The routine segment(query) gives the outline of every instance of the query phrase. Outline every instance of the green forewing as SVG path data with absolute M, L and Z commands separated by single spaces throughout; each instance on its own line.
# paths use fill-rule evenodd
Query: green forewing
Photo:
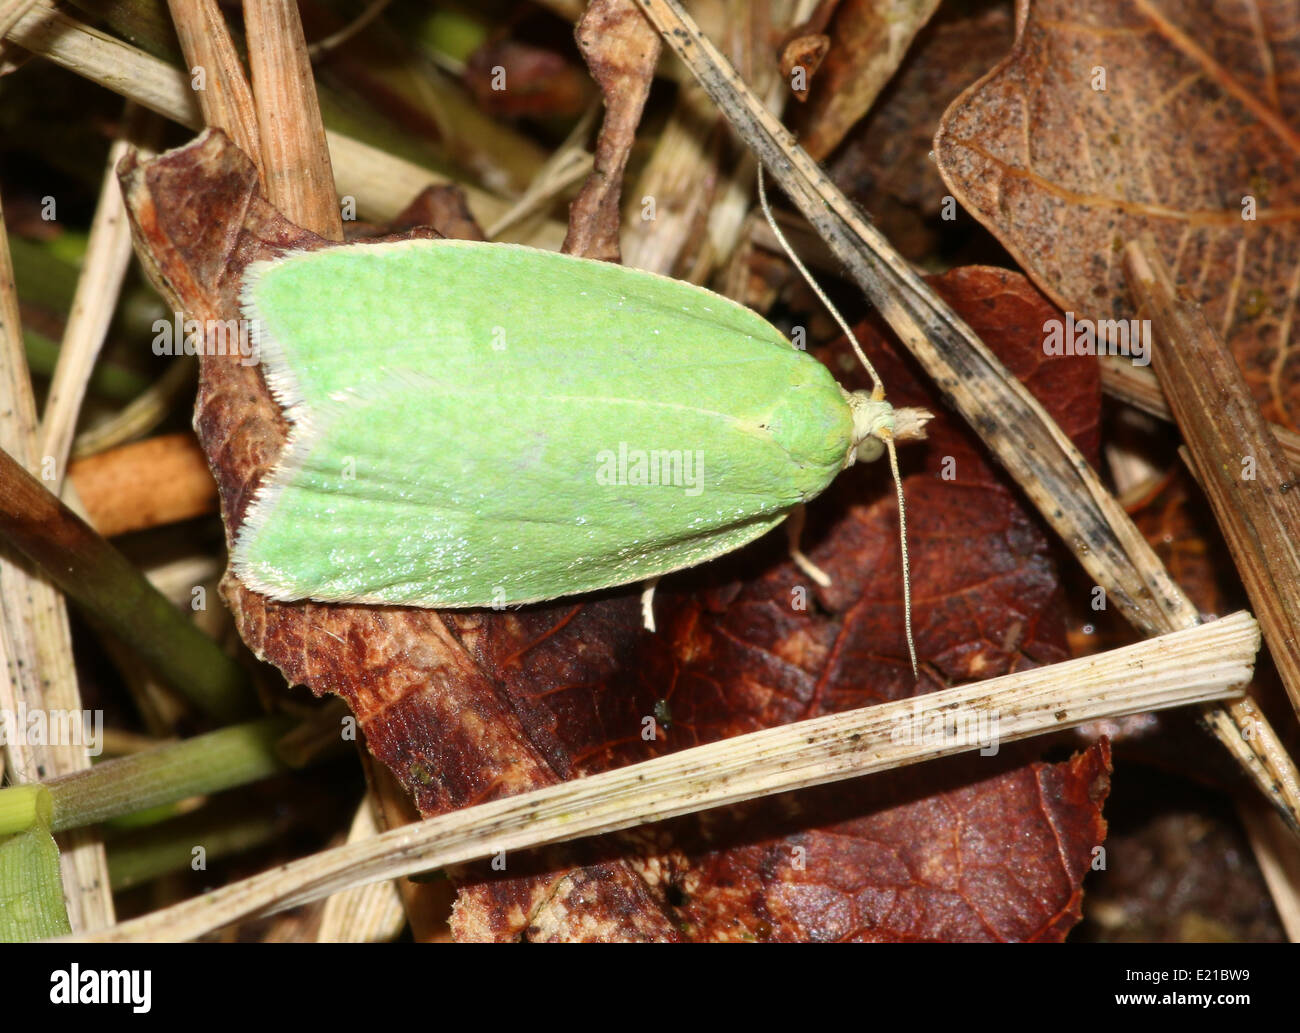
M 447 607 L 534 601 L 642 580 L 727 552 L 768 531 L 794 505 L 821 492 L 845 463 L 853 424 L 842 392 L 823 365 L 793 347 L 764 319 L 719 295 L 653 274 L 512 245 L 418 240 L 328 248 L 250 267 L 244 286 L 245 316 L 255 322 L 266 377 L 294 425 L 284 458 L 262 486 L 239 531 L 232 559 L 236 571 L 252 588 L 282 600 L 306 598 Z M 638 483 L 658 459 L 661 484 Z

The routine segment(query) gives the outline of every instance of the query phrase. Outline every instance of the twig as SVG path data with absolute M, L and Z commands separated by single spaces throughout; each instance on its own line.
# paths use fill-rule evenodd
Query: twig
M 449 921 L 456 892 L 448 878 L 398 878 L 394 883 L 402 900 L 412 938 L 417 943 L 450 942 L 452 938 Z M 376 828 L 380 833 L 421 821 L 422 817 L 409 793 L 389 768 L 378 760 L 361 743 L 356 751 L 365 773 L 369 791 L 367 799 L 371 807 Z
M 208 582 L 217 583 L 225 568 L 224 559 L 209 552 L 197 552 L 191 555 L 151 565 L 145 568 L 145 574 L 153 585 L 176 606 L 192 606 L 194 587 Z
M 193 356 L 184 356 L 171 363 L 167 371 L 108 419 L 78 434 L 73 443 L 71 454 L 74 460 L 97 454 L 147 434 L 158 426 L 173 411 L 173 404 L 181 393 L 192 386 L 196 375 L 196 362 Z
M 108 88 L 143 107 L 194 128 L 202 127 L 203 122 L 199 106 L 187 76 L 179 69 L 63 13 L 49 0 L 36 0 L 32 7 L 5 35 L 6 39 Z
M 49 0 L 38 0 L 34 7 L 15 25 L 6 38 L 169 119 L 195 130 L 203 128 L 204 120 L 187 76 L 180 70 L 54 9 Z M 326 133 L 339 194 L 356 197 L 359 212 L 379 223 L 393 219 L 424 187 L 452 183 L 449 178 L 337 132 Z M 481 225 L 489 224 L 509 209 L 511 203 L 473 186 L 461 185 L 473 213 Z M 565 229 L 557 223 L 549 223 L 532 239 L 537 246 L 557 249 Z
M 51 795 L 53 807 L 52 830 L 57 831 L 97 823 L 199 795 L 206 795 L 260 780 L 289 769 L 275 748 L 279 738 L 294 725 L 291 718 L 279 715 L 241 724 L 97 764 L 92 769 L 44 782 Z M 1 800 L 9 790 L 0 790 Z
M 47 713 L 57 710 L 81 713 L 82 703 L 74 665 L 66 605 L 55 586 L 6 553 L 0 556 L 0 708 L 15 714 L 21 705 L 30 712 Z M 4 217 L 0 209 L 0 400 L 0 449 L 12 450 L 28 466 L 35 462 L 37 421 L 31 382 L 24 357 L 19 311 Z M 76 833 L 64 839 L 61 874 L 72 930 L 96 928 L 113 923 L 114 913 L 103 847 L 95 833 Z M 5 745 L 11 781 L 33 782 L 45 777 L 89 768 L 91 761 L 84 743 L 33 742 L 24 737 L 11 737 Z
M 206 126 L 221 128 L 254 163 L 264 182 L 257 116 L 253 96 L 224 17 L 215 0 L 168 0 L 168 7 L 192 77 L 197 73 L 204 77 L 202 88 L 195 90 Z
M 198 629 L 141 575 L 136 568 L 14 461 L 7 452 L 0 451 L 0 536 L 32 560 L 57 587 L 118 638 L 131 646 L 160 677 L 214 718 L 225 722 L 248 714 L 254 703 L 246 675 L 241 667 Z
M 483 231 L 487 240 L 496 239 L 504 230 L 537 211 L 591 171 L 593 158 L 586 149 L 586 139 L 594 123 L 598 108 L 592 104 L 577 122 L 561 145 L 539 170 L 537 175 L 514 205 Z
M 289 221 L 331 240 L 343 241 L 342 219 L 312 70 L 297 5 L 277 0 L 245 0 L 243 4 L 248 43 L 254 102 L 257 111 L 266 197 Z
M 262 806 L 213 815 L 209 806 L 124 836 L 113 836 L 108 847 L 109 872 L 114 892 L 121 892 L 172 872 L 190 870 L 194 862 L 196 847 L 201 847 L 205 863 L 255 850 L 272 842 L 287 830 L 282 805 L 269 798 Z
M 368 6 L 355 19 L 333 34 L 308 46 L 308 54 L 313 61 L 318 60 L 362 31 L 387 8 L 391 0 L 370 0 Z
M 34 4 L 36 0 L 0 0 L 0 38 L 9 31 L 30 9 Z
M 763 730 L 449 813 L 316 854 L 85 938 L 103 941 L 189 940 L 241 918 L 303 904 L 354 886 L 461 863 L 502 851 L 514 851 L 622 829 L 759 797 L 835 781 L 980 748 L 978 734 L 929 735 L 921 731 L 947 719 L 954 731 L 962 721 L 997 718 L 996 741 L 1003 743 L 1088 721 L 1226 697 L 1239 691 L 1250 679 L 1260 633 L 1249 614 L 1239 614 L 1110 652 L 930 694 Z
M 217 511 L 217 489 L 205 458 L 191 433 L 174 433 L 123 446 L 71 463 L 69 475 L 79 494 L 89 522 L 102 537 L 108 537 L 184 520 Z
M 696 283 L 707 283 L 719 259 L 733 253 L 753 203 L 756 162 L 751 152 L 727 153 L 719 131 L 724 123 L 698 83 L 688 80 L 681 84 L 673 113 L 654 141 L 654 150 L 629 193 L 635 204 L 627 210 L 624 221 L 624 264 L 668 275 L 680 275 Z M 811 0 L 773 4 L 757 4 L 742 8 L 742 24 L 732 25 L 727 37 L 753 88 L 771 111 L 780 112 L 791 93 L 768 43 L 771 17 L 786 26 L 804 23 L 819 5 Z M 656 210 L 653 232 L 641 221 L 641 198 L 654 197 Z
M 1167 422 L 1173 422 L 1174 418 L 1156 375 L 1118 356 L 1101 357 L 1102 385 L 1106 394 Z M 1300 434 L 1276 423 L 1268 423 L 1269 429 L 1281 447 L 1292 469 L 1300 469 Z
M 1300 847 L 1279 815 L 1256 797 L 1252 796 L 1238 800 L 1238 812 L 1284 928 L 1291 942 L 1300 942 Z
M 395 939 L 407 922 L 402 900 L 394 881 L 388 880 L 351 888 L 330 896 L 325 903 L 316 936 L 317 942 L 383 942 Z M 348 836 L 349 843 L 372 839 L 379 834 L 369 798 L 363 799 L 355 814 Z
M 67 461 L 86 388 L 110 324 L 132 254 L 131 236 L 116 170 L 118 162 L 132 149 L 152 153 L 143 138 L 154 116 L 128 101 L 124 109 L 122 130 L 110 149 L 84 261 L 75 291 L 40 428 L 38 450 L 42 463 L 53 463 L 46 476 L 57 494 L 65 478 Z
M 1300 496 L 1290 466 L 1259 409 L 1233 356 L 1205 319 L 1198 305 L 1179 298 L 1170 273 L 1153 248 L 1132 241 L 1125 249 L 1125 268 L 1141 313 L 1150 318 L 1158 341 L 1152 355 L 1156 373 L 1187 447 L 1189 463 L 1208 498 L 1262 627 L 1264 638 L 1295 711 L 1300 714 Z

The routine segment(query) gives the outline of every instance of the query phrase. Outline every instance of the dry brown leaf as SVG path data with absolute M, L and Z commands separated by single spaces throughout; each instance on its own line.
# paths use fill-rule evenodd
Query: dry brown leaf
M 818 161 L 830 154 L 856 122 L 866 114 L 903 59 L 916 33 L 925 25 L 939 4 L 939 0 L 840 0 L 829 25 L 830 47 L 817 75 L 807 103 L 797 123 L 803 148 Z
M 463 80 L 481 108 L 497 117 L 513 117 L 576 118 L 592 100 L 591 80 L 571 57 L 555 50 L 516 38 L 503 37 L 491 40 L 475 50 L 466 63 Z
M 954 223 L 945 219 L 944 202 L 948 193 L 932 157 L 934 133 L 948 104 L 989 69 L 1007 50 L 1015 34 L 1010 3 L 1000 3 L 971 11 L 943 6 L 915 41 L 905 61 L 871 110 L 849 131 L 827 166 L 838 186 L 871 214 L 874 222 L 906 257 L 919 262 L 951 247 Z
M 660 38 L 632 0 L 592 0 L 576 29 L 577 42 L 605 99 L 605 115 L 596 145 L 593 170 L 570 209 L 569 228 L 562 250 L 570 254 L 610 261 L 619 261 L 620 202 L 623 174 L 662 46 Z
M 780 57 L 779 65 L 782 77 L 791 82 L 791 90 L 799 101 L 806 101 L 810 85 L 830 46 L 830 38 L 821 34 L 811 34 L 796 37 L 783 47 Z M 796 71 L 800 71 L 800 76 L 796 81 L 795 76 Z
M 698 940 L 949 942 L 954 941 L 1060 941 L 1080 918 L 1083 879 L 1107 833 L 1100 807 L 1109 790 L 1109 750 L 1104 740 L 1063 764 L 1021 763 L 1008 755 L 997 774 L 988 775 L 989 761 L 970 757 L 758 802 L 672 830 L 676 850 L 648 864 L 651 871 L 675 889 L 685 933 Z
M 1119 258 L 1124 242 L 1149 233 L 1185 293 L 1203 306 L 1212 325 L 1228 340 L 1268 418 L 1294 429 L 1300 420 L 1300 357 L 1293 348 L 1297 333 L 1296 303 L 1300 293 L 1300 179 L 1297 156 L 1300 151 L 1300 11 L 1294 5 L 1189 3 L 1174 0 L 1020 0 L 1017 39 L 1009 56 L 952 104 L 934 144 L 944 178 L 961 202 L 994 233 L 1049 296 L 1084 319 L 1127 318 L 1133 313 Z

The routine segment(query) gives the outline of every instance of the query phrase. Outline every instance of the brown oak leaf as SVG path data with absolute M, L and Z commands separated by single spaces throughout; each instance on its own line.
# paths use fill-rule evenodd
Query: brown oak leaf
M 1185 293 L 1203 306 L 1212 325 L 1227 339 L 1268 418 L 1294 428 L 1300 415 L 1300 353 L 1296 349 L 1300 256 L 1300 125 L 1300 11 L 1293 5 L 1173 0 L 1019 0 L 1016 41 L 1010 54 L 950 106 L 934 144 L 944 179 L 963 204 L 999 238 L 1048 296 L 1085 319 L 1127 318 L 1134 314 L 1121 269 L 1124 243 L 1149 233 Z

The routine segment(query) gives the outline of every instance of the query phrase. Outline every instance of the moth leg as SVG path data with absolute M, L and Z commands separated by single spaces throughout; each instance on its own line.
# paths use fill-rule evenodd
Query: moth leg
M 656 630 L 653 608 L 653 597 L 659 581 L 657 577 L 647 581 L 643 590 L 641 600 L 643 623 L 646 630 L 654 634 Z
M 804 504 L 794 506 L 786 523 L 791 559 L 802 572 L 822 588 L 831 586 L 832 579 L 809 559 L 800 549 L 800 542 L 806 519 L 806 513 Z

